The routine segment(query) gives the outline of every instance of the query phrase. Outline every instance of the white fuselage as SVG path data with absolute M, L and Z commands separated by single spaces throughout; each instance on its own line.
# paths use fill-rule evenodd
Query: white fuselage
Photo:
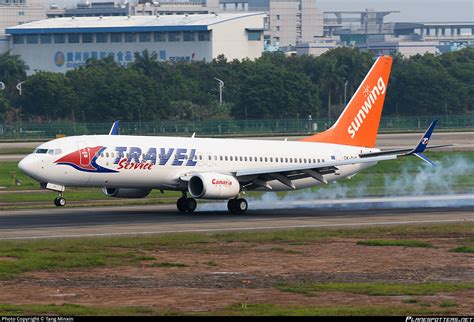
M 197 173 L 209 172 L 231 175 L 240 170 L 246 169 L 279 168 L 286 166 L 302 165 L 358 158 L 358 154 L 379 151 L 378 149 L 322 143 L 235 139 L 186 138 L 139 136 L 102 135 L 78 136 L 56 139 L 39 146 L 35 152 L 24 159 L 22 168 L 32 177 L 42 183 L 51 183 L 64 186 L 87 187 L 144 188 L 171 190 L 187 190 L 186 182 L 180 181 L 181 176 Z M 324 175 L 328 182 L 351 176 L 375 163 L 354 164 L 338 166 L 335 173 Z M 293 180 L 296 189 L 312 187 L 321 183 L 317 180 L 309 177 Z M 276 180 L 269 182 L 273 191 L 294 190 Z M 268 190 L 266 187 L 256 190 Z

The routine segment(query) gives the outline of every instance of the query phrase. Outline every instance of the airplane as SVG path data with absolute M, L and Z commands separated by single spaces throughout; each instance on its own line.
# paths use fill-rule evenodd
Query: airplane
M 99 187 L 105 195 L 118 198 L 144 198 L 154 189 L 179 191 L 183 194 L 177 201 L 177 209 L 182 213 L 193 213 L 197 207 L 196 199 L 213 199 L 228 200 L 227 205 L 229 211 L 235 215 L 247 212 L 248 202 L 240 196 L 249 191 L 289 191 L 317 186 L 346 178 L 351 178 L 359 172 L 380 162 L 413 155 L 430 164 L 435 165 L 423 154 L 436 124 L 434 120 L 416 146 L 411 148 L 382 151 L 375 147 L 377 134 L 392 63 L 392 56 L 379 56 L 337 120 L 328 130 L 304 138 L 298 141 L 288 141 L 202 138 L 164 137 L 119 135 L 119 121 L 114 123 L 108 135 L 88 135 L 59 138 L 40 145 L 34 151 L 19 162 L 19 169 L 40 183 L 41 188 L 59 192 L 53 203 L 59 207 L 66 205 L 64 194 L 66 187 Z M 429 148 L 446 146 L 438 145 Z

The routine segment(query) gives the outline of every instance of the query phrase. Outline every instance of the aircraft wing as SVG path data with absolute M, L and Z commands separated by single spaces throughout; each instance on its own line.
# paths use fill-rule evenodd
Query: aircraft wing
M 270 190 L 273 188 L 268 183 L 268 181 L 277 180 L 289 187 L 295 190 L 295 187 L 291 180 L 302 179 L 310 176 L 316 180 L 326 184 L 328 183 L 324 176 L 325 175 L 335 173 L 337 176 L 338 166 L 363 163 L 368 163 L 396 159 L 398 155 L 385 155 L 387 156 L 382 156 L 362 158 L 358 158 L 336 161 L 331 161 L 320 163 L 314 163 L 302 165 L 294 165 L 268 168 L 246 169 L 235 172 L 237 179 L 243 183 L 243 187 L 247 190 L 251 190 L 260 187 L 264 187 Z

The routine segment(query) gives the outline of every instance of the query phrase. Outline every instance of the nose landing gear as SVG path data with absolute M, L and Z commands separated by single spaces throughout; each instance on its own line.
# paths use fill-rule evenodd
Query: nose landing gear
M 54 202 L 55 206 L 60 207 L 64 207 L 66 205 L 66 201 L 62 194 L 62 192 L 59 196 L 54 199 Z

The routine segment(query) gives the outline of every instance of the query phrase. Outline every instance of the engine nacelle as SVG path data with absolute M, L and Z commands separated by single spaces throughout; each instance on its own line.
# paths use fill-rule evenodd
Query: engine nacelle
M 229 199 L 238 196 L 240 189 L 240 184 L 236 178 L 232 176 L 215 173 L 200 173 L 192 176 L 188 184 L 188 190 L 191 196 L 195 198 L 212 199 Z
M 116 188 L 104 187 L 103 186 L 102 191 L 105 195 L 110 197 L 125 198 L 143 198 L 147 196 L 148 196 L 151 191 L 151 189 L 138 188 Z

